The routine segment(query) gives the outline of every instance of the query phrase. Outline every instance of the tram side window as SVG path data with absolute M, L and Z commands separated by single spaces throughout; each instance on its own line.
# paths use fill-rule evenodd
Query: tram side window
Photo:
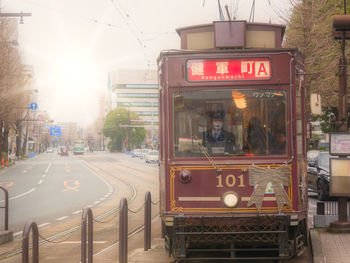
M 277 155 L 286 155 L 287 151 L 286 134 L 286 94 L 284 90 L 222 89 L 218 90 L 207 90 L 178 92 L 173 94 L 174 152 L 175 157 L 180 157 L 223 156 L 248 155 L 254 156 Z

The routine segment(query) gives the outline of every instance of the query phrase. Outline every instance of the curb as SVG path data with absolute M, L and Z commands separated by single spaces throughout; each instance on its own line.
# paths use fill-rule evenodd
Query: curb
M 310 229 L 310 240 L 312 253 L 313 261 L 315 263 L 326 263 L 326 260 L 323 254 L 322 245 L 319 233 L 318 233 L 317 229 Z

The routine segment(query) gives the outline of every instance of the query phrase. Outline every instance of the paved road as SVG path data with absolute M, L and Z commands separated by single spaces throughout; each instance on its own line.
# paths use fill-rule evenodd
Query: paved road
M 75 156 L 61 157 L 54 153 L 44 153 L 29 160 L 19 162 L 14 166 L 0 172 L 0 184 L 8 189 L 10 201 L 9 227 L 15 234 L 15 236 L 20 234 L 26 222 L 33 220 L 40 226 L 44 226 L 67 219 L 72 216 L 79 213 L 83 207 L 96 205 L 107 198 L 112 194 L 113 188 L 106 181 L 101 178 L 84 164 L 84 162 Z M 3 228 L 3 213 L 1 213 L 0 222 L 0 227 Z M 0 205 L 4 203 L 2 195 Z

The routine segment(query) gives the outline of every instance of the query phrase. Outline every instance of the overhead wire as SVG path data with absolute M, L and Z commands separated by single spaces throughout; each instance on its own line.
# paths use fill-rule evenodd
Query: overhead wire
M 33 5 L 43 9 L 48 10 L 51 12 L 55 13 L 59 13 L 59 14 L 72 17 L 77 19 L 84 20 L 97 24 L 100 24 L 108 27 L 123 28 L 123 27 L 103 20 L 92 17 L 88 17 L 82 16 L 77 15 L 76 12 L 67 11 L 60 9 L 53 9 L 52 7 L 38 3 L 34 1 L 30 0 L 26 0 L 26 4 L 30 6 L 31 5 Z
M 129 29 L 130 31 L 134 36 L 139 44 L 143 49 L 143 53 L 146 60 L 146 64 L 149 69 L 151 65 L 151 62 L 146 52 L 147 45 L 145 43 L 143 39 L 143 33 L 138 26 L 135 21 L 133 21 L 132 17 L 127 13 L 119 2 L 118 0 L 111 0 L 115 8 L 122 19 L 123 21 Z

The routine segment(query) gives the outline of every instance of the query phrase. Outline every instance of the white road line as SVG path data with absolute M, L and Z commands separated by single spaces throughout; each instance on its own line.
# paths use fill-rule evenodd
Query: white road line
M 101 202 L 99 201 L 95 201 L 94 204 L 99 204 Z
M 50 163 L 45 171 L 46 175 L 47 174 L 51 166 L 51 163 Z
M 38 225 L 39 228 L 52 224 L 50 223 L 45 223 Z
M 41 184 L 43 182 L 42 178 L 38 183 L 39 184 Z
M 56 221 L 61 221 L 69 217 L 67 216 L 62 216 L 64 217 L 57 218 Z
M 71 213 L 75 215 L 81 213 L 82 211 L 83 210 L 78 210 L 74 212 Z
M 42 174 L 44 175 L 41 177 L 45 178 L 46 176 L 46 174 Z
M 104 199 L 105 198 L 109 197 L 109 195 L 104 195 Z
M 101 200 L 99 201 L 103 201 L 107 198 L 103 197 L 99 199 Z
M 22 173 L 27 173 L 27 170 L 23 170 Z
M 24 231 L 20 231 L 15 233 L 14 232 L 13 236 L 18 236 L 24 233 L 22 232 Z
M 36 190 L 36 188 L 34 188 L 30 189 L 30 190 L 26 192 L 11 198 L 9 198 L 9 200 L 13 200 L 24 196 Z

